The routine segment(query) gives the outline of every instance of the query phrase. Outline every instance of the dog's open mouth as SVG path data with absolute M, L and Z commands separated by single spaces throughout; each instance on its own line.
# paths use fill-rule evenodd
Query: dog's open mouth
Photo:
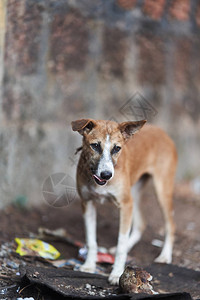
M 100 185 L 105 185 L 107 182 L 107 180 L 102 179 L 97 176 L 98 175 L 93 174 L 93 177 L 96 183 Z

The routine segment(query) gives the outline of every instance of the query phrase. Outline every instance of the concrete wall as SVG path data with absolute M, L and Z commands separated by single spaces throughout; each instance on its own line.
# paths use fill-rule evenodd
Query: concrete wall
M 199 175 L 200 159 L 199 151 L 200 144 L 200 6 L 198 1 L 192 0 L 158 1 L 114 0 L 104 1 L 96 0 L 50 1 L 40 0 L 1 0 L 0 5 L 0 130 L 0 189 L 1 193 L 0 206 L 22 198 L 33 204 L 44 202 L 41 191 L 44 179 L 51 174 L 62 172 L 68 174 L 73 183 L 77 157 L 73 155 L 76 147 L 80 146 L 81 140 L 77 134 L 71 132 L 70 124 L 72 120 L 84 117 L 111 119 L 119 121 L 146 118 L 151 122 L 163 127 L 174 138 L 179 154 L 179 163 L 177 180 L 190 179 Z

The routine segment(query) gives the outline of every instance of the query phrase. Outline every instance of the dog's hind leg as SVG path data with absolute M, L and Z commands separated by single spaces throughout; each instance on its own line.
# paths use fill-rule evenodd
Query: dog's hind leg
M 128 251 L 130 251 L 133 246 L 140 240 L 142 235 L 145 228 L 145 224 L 143 218 L 140 206 L 140 203 L 142 195 L 143 189 L 149 177 L 148 174 L 146 177 L 146 175 L 140 179 L 133 187 L 132 189 L 133 201 L 133 211 L 132 226 L 132 230 L 129 237 L 128 246 Z
M 172 253 L 174 238 L 175 227 L 173 217 L 174 212 L 173 209 L 172 197 L 173 195 L 174 178 L 175 168 L 174 169 L 173 166 L 169 169 L 164 171 L 163 170 L 158 173 L 154 175 L 154 179 L 155 187 L 157 192 L 158 200 L 160 204 L 164 216 L 165 224 L 165 240 L 163 248 L 161 254 L 156 258 L 155 262 L 164 263 L 171 263 L 172 259 Z

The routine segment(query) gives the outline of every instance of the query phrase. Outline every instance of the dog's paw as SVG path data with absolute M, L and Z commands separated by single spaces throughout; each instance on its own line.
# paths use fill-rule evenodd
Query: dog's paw
M 157 263 L 161 263 L 170 264 L 172 262 L 172 258 L 168 256 L 161 253 L 161 254 L 153 261 Z
M 108 249 L 108 252 L 113 255 L 115 255 L 116 251 L 116 247 L 112 247 Z
M 80 268 L 79 270 L 83 272 L 94 273 L 95 271 L 95 265 L 86 263 L 84 263 Z
M 119 278 L 120 276 L 116 274 L 113 274 L 111 273 L 108 279 L 109 283 L 113 285 L 119 285 Z

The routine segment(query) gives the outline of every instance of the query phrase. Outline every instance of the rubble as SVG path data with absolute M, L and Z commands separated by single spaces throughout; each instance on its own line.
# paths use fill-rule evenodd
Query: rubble
M 69 227 L 76 212 L 79 217 L 76 209 L 71 210 L 66 220 L 66 212 L 60 211 L 53 211 L 49 213 L 48 209 L 45 207 L 44 211 L 31 209 L 24 216 L 24 212 L 18 211 L 14 208 L 7 209 L 5 217 L 2 211 L 1 215 L 2 225 L 2 230 L 0 252 L 0 299 L 10 299 L 25 298 L 42 299 L 43 295 L 47 293 L 52 300 L 68 298 L 75 294 L 77 298 L 86 297 L 86 299 L 106 299 L 110 296 L 110 299 L 116 299 L 122 297 L 125 299 L 142 299 L 144 293 L 138 293 L 120 294 L 119 287 L 111 286 L 108 282 L 108 275 L 111 270 L 112 264 L 98 263 L 96 270 L 97 274 L 79 273 L 78 268 L 83 262 L 78 259 L 78 249 L 84 246 L 81 234 L 81 226 L 76 223 L 76 228 Z M 165 295 L 169 300 L 173 293 L 173 299 L 180 299 L 180 294 L 183 299 L 191 299 L 189 292 L 193 297 L 193 299 L 198 299 L 199 293 L 200 272 L 197 271 L 199 264 L 199 223 L 197 206 L 199 202 L 192 202 L 193 206 L 189 206 L 191 214 L 188 217 L 188 209 L 184 209 L 191 204 L 187 201 L 177 201 L 176 206 L 180 207 L 182 217 L 178 219 L 178 228 L 176 241 L 173 256 L 173 263 L 177 265 L 150 264 L 154 257 L 156 256 L 159 249 L 151 245 L 152 239 L 163 240 L 161 233 L 157 230 L 157 234 L 153 235 L 150 227 L 148 227 L 142 240 L 130 254 L 132 261 L 128 263 L 133 266 L 142 267 L 154 277 L 150 283 L 160 295 L 149 295 L 149 297 L 153 297 Z M 61 252 L 61 257 L 57 260 L 53 261 L 37 257 L 25 256 L 21 256 L 16 253 L 16 245 L 13 240 L 15 236 L 39 238 L 37 234 L 38 224 L 43 226 L 48 235 L 44 235 L 44 240 L 51 243 Z M 114 230 L 110 229 L 108 240 L 103 247 L 98 248 L 99 252 L 107 254 L 107 249 L 115 244 L 114 234 Z M 109 223 L 105 221 L 100 229 L 101 237 L 105 236 L 105 230 Z M 64 223 L 64 227 L 68 228 L 70 232 L 61 229 L 62 219 Z M 61 236 L 66 236 L 72 240 L 71 244 Z M 105 220 L 109 219 L 104 215 L 105 209 L 101 211 Z M 41 273 L 37 268 L 44 268 L 45 272 Z M 25 228 L 19 221 L 27 222 Z M 45 229 L 48 225 L 55 230 Z M 79 244 L 74 245 L 74 235 L 77 239 L 75 242 Z M 190 217 L 195 215 L 194 222 Z M 30 236 L 30 232 L 36 232 L 35 234 Z M 70 274 L 71 282 L 67 281 Z M 186 265 L 188 269 L 180 267 Z M 145 251 L 147 243 L 149 248 Z M 152 221 L 152 226 L 157 226 Z M 55 226 L 60 226 L 58 231 Z M 22 275 L 22 269 L 26 270 Z M 74 273 L 73 268 L 78 271 Z M 25 216 L 28 221 L 24 221 Z M 52 219 L 56 219 L 54 224 Z M 44 216 L 49 215 L 48 219 Z M 115 228 L 115 222 L 112 227 Z M 7 221 L 9 215 L 9 223 Z M 45 218 L 45 222 L 41 221 Z M 158 229 L 162 227 L 158 225 Z M 33 220 L 32 225 L 30 220 Z

